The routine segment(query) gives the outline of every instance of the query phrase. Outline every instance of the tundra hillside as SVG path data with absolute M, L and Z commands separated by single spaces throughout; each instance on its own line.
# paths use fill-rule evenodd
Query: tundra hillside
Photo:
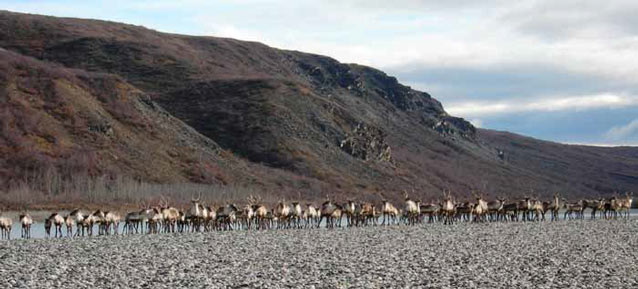
M 354 64 L 344 64 L 328 57 L 272 48 L 263 44 L 222 38 L 187 36 L 163 33 L 136 26 L 104 21 L 62 18 L 6 12 L 0 12 L 0 86 L 0 153 L 0 188 L 8 191 L 33 186 L 39 180 L 69 184 L 76 177 L 117 179 L 123 177 L 146 183 L 201 183 L 225 186 L 245 186 L 277 195 L 316 200 L 330 194 L 337 198 L 400 199 L 402 189 L 421 199 L 439 199 L 443 190 L 449 188 L 457 195 L 470 197 L 469 191 L 476 188 L 491 196 L 513 198 L 527 195 L 548 198 L 557 190 L 569 199 L 638 189 L 638 147 L 607 148 L 566 145 L 538 140 L 509 133 L 478 129 L 463 119 L 448 115 L 440 103 L 428 94 L 400 84 L 396 79 L 376 69 Z M 50 191 L 51 184 L 38 184 L 36 191 Z

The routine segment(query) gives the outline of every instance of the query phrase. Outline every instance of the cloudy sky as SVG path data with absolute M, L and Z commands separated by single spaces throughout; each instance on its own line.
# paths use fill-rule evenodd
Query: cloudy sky
M 638 145 L 638 16 L 638 1 L 545 1 L 453 0 L 447 1 L 425 0 L 324 0 L 320 1 L 288 0 L 169 1 L 161 0 L 137 1 L 0 1 L 0 8 L 14 11 L 62 16 L 103 19 L 136 24 L 166 32 L 227 37 L 263 42 L 274 47 L 324 54 L 345 62 L 359 63 L 379 68 L 397 77 L 403 83 L 428 92 L 441 101 L 449 113 L 466 118 L 479 127 L 510 131 L 558 142 L 603 145 Z

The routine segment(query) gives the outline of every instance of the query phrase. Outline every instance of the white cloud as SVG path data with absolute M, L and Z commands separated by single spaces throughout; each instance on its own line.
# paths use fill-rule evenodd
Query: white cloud
M 483 121 L 480 119 L 478 119 L 474 118 L 476 119 L 471 119 L 469 120 L 471 124 L 478 128 L 484 127 L 483 126 Z
M 384 1 L 298 1 L 291 4 L 283 4 L 279 1 L 246 1 L 231 4 L 233 13 L 220 9 L 193 10 L 195 27 L 203 28 L 205 34 L 259 41 L 279 48 L 292 49 L 327 55 L 344 62 L 355 62 L 400 72 L 411 67 L 468 67 L 487 70 L 527 64 L 554 66 L 570 73 L 592 75 L 600 78 L 635 83 L 638 72 L 638 58 L 634 56 L 638 47 L 638 36 L 630 33 L 635 21 L 630 17 L 620 17 L 624 9 L 636 6 L 626 1 L 601 7 L 598 2 L 580 6 L 575 3 L 553 4 L 557 1 L 537 1 L 532 4 L 523 4 L 513 1 L 495 1 L 476 3 L 462 0 L 441 4 L 437 1 L 416 1 L 408 0 L 389 3 Z M 556 33 L 566 27 L 571 27 L 556 38 L 538 37 L 539 33 Z M 588 22 L 589 17 L 602 11 L 606 14 Z
M 620 126 L 615 126 L 609 129 L 609 130 L 606 134 L 607 138 L 613 141 L 634 140 L 638 141 L 638 119 L 634 119 L 634 120 L 624 125 Z
M 535 99 L 526 102 L 520 101 L 503 101 L 497 102 L 493 101 L 477 102 L 464 102 L 448 104 L 446 110 L 449 114 L 465 117 L 470 117 L 485 116 L 503 114 L 510 114 L 522 112 L 539 111 L 544 112 L 561 111 L 570 110 L 568 111 L 610 108 L 620 108 L 625 107 L 638 106 L 638 97 L 609 94 L 601 94 L 599 95 L 556 97 L 550 97 Z
M 546 0 L 529 2 L 507 1 L 424 1 L 414 0 L 392 1 L 303 1 L 263 0 L 217 1 L 189 0 L 178 3 L 164 0 L 136 2 L 115 0 L 115 4 L 104 7 L 82 1 L 39 2 L 7 1 L 6 8 L 12 10 L 69 16 L 83 17 L 114 17 L 118 20 L 152 27 L 171 28 L 171 21 L 183 21 L 172 32 L 229 37 L 247 40 L 262 41 L 271 46 L 329 55 L 341 61 L 365 64 L 385 69 L 396 67 L 466 67 L 490 69 L 531 63 L 553 65 L 570 72 L 594 75 L 604 79 L 615 79 L 635 83 L 638 72 L 638 58 L 634 56 L 638 47 L 638 17 L 632 17 L 638 6 L 635 1 L 554 1 Z M 157 19 L 137 16 L 158 13 Z M 77 7 L 78 13 L 66 8 L 70 6 Z

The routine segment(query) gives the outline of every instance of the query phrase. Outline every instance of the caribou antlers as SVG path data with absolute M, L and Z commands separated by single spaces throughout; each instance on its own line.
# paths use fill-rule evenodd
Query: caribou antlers
M 199 203 L 201 199 L 201 191 L 200 193 L 199 191 L 198 196 L 195 200 L 191 195 L 191 202 L 194 203 Z
M 257 200 L 252 194 L 247 197 L 247 203 L 252 206 L 252 205 L 256 205 L 257 204 Z
M 380 198 L 382 202 L 387 201 L 387 199 L 384 194 L 380 192 L 376 192 L 376 193 Z
M 169 208 L 169 203 L 167 199 L 163 196 L 160 196 L 159 205 L 160 208 Z
M 261 203 L 262 201 L 262 197 L 258 195 L 256 198 L 253 194 L 250 194 L 246 199 L 249 205 L 257 205 Z
M 446 199 L 451 199 L 451 190 L 449 189 L 445 189 L 444 187 L 443 192 L 443 198 Z

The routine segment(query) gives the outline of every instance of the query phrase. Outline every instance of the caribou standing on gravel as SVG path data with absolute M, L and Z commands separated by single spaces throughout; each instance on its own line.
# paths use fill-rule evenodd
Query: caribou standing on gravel
M 582 206 L 582 210 L 581 214 L 584 215 L 584 211 L 587 209 L 591 209 L 591 215 L 590 219 L 595 219 L 596 213 L 597 212 L 601 212 L 601 214 L 604 210 L 604 208 L 605 200 L 601 198 L 602 199 L 596 200 L 588 200 L 586 199 L 581 201 Z
M 448 190 L 447 193 L 444 190 L 444 195 L 440 210 L 441 214 L 441 216 L 444 220 L 444 224 L 453 224 L 456 212 L 456 208 L 451 195 L 451 191 Z
M 538 221 L 544 221 L 544 217 L 545 213 L 543 204 L 540 200 L 536 199 L 530 201 L 531 206 L 531 210 L 533 214 L 533 220 Z
M 269 211 L 265 205 L 255 205 L 254 204 L 253 209 L 255 213 L 255 217 L 257 226 L 256 226 L 258 230 L 261 230 L 266 229 L 269 227 L 268 214 Z
M 209 206 L 204 206 L 204 212 L 203 210 L 204 220 L 204 231 L 208 232 L 213 230 L 216 228 L 217 220 L 217 212 L 213 207 Z
M 606 202 L 605 207 L 605 215 L 607 219 L 617 219 L 618 216 L 623 208 L 623 200 L 618 198 L 617 196 L 612 196 L 614 197 L 610 198 L 608 202 Z
M 382 221 L 381 225 L 386 225 L 395 224 L 397 220 L 397 218 L 399 214 L 399 210 L 392 204 L 386 200 L 383 200 L 382 203 Z
M 551 212 L 551 221 L 558 221 L 559 219 L 559 211 L 561 207 L 561 204 L 559 198 L 559 194 L 555 193 L 553 198 L 551 202 L 549 203 L 545 209 L 546 212 L 549 211 Z
M 564 199 L 564 209 L 565 207 L 564 219 L 582 219 L 583 217 L 583 207 L 582 202 L 571 203 L 567 203 Z
M 180 216 L 179 210 L 173 207 L 169 206 L 168 201 L 163 198 L 162 197 L 161 201 L 160 213 L 161 211 L 161 222 L 163 229 L 165 233 L 175 233 L 176 229 L 177 221 Z
M 146 229 L 147 233 L 154 234 L 160 232 L 163 216 L 159 208 L 154 207 L 152 208 L 148 208 L 144 210 L 140 213 L 142 218 L 142 221 L 146 221 Z
M 120 215 L 114 212 L 110 211 L 105 213 L 104 219 L 105 227 L 105 234 L 110 234 L 112 229 L 114 234 L 116 235 L 118 234 L 119 226 L 121 219 Z
M 252 226 L 253 221 L 255 214 L 252 205 L 248 204 L 242 208 L 242 209 L 239 216 L 239 220 L 240 230 L 242 227 L 249 230 Z M 296 214 L 293 214 L 293 218 L 295 219 L 295 222 L 300 222 L 301 218 L 301 216 L 298 221 L 296 218 Z M 294 202 L 293 205 L 294 207 Z
M 633 192 L 628 192 L 624 195 L 626 196 L 620 200 L 620 213 L 624 212 L 625 213 L 624 216 L 626 219 L 629 218 L 630 212 L 632 206 L 633 200 L 632 198 Z
M 104 235 L 106 226 L 105 219 L 105 215 L 104 211 L 100 210 L 95 210 L 91 215 L 91 216 L 93 223 L 98 225 L 98 235 Z
M 476 205 L 470 202 L 465 202 L 463 203 L 459 203 L 455 205 L 455 218 L 459 220 L 460 221 L 470 221 L 472 220 L 472 216 L 474 212 L 475 206 Z
M 420 211 L 422 216 L 428 216 L 428 223 L 431 223 L 435 221 L 437 217 L 440 213 L 441 206 L 439 204 L 433 203 L 430 203 L 426 204 L 422 204 L 420 207 Z
M 142 212 L 138 211 L 134 211 L 126 214 L 124 220 L 124 225 L 122 230 L 122 234 L 131 234 L 133 233 L 138 234 L 139 232 L 140 225 L 142 222 Z
M 366 202 L 355 207 L 354 222 L 354 226 L 360 226 L 367 225 L 371 223 L 376 225 L 375 214 L 375 208 L 374 204 Z
M 88 232 L 89 228 L 84 226 L 85 220 L 87 216 L 84 212 L 78 209 L 72 210 L 69 214 L 75 223 L 76 228 L 76 232 L 73 236 L 80 236 L 80 232 L 83 237 L 86 230 L 88 234 Z
M 342 206 L 343 210 L 343 215 L 345 215 L 346 219 L 346 226 L 351 227 L 349 226 L 354 226 L 356 215 L 355 217 L 356 213 L 357 207 L 354 201 L 350 200 L 349 200 Z
M 67 237 L 73 237 L 73 228 L 75 224 L 75 221 L 71 215 L 67 215 L 64 219 L 64 222 L 66 227 L 66 231 Z
M 422 204 L 409 198 L 406 192 L 403 210 L 399 210 L 383 198 L 379 215 L 375 203 L 367 202 L 356 203 L 351 201 L 346 202 L 343 207 L 329 199 L 319 208 L 307 203 L 305 211 L 298 202 L 292 202 L 289 206 L 284 200 L 271 210 L 251 196 L 240 211 L 234 204 L 222 205 L 216 210 L 200 203 L 201 194 L 197 199 L 191 197 L 191 207 L 185 212 L 169 206 L 167 201 L 162 197 L 157 207 L 142 206 L 141 210 L 128 213 L 124 219 L 123 234 L 144 233 L 146 224 L 146 233 L 174 233 L 176 226 L 179 233 L 190 231 L 231 230 L 307 228 L 320 227 L 325 218 L 325 228 L 342 227 L 343 217 L 347 218 L 347 226 L 359 226 L 376 225 L 377 219 L 382 218 L 382 225 L 397 223 L 397 218 L 402 217 L 398 222 L 413 225 L 423 222 L 425 214 L 429 216 L 428 222 L 440 221 L 446 224 L 453 224 L 455 220 L 472 222 L 499 221 L 544 221 L 546 212 L 552 212 L 551 221 L 559 220 L 559 210 L 565 208 L 564 219 L 583 219 L 585 209 L 592 209 L 592 219 L 599 211 L 606 218 L 628 217 L 632 202 L 632 193 L 627 193 L 622 197 L 614 196 L 608 199 L 590 200 L 581 200 L 569 203 L 564 199 L 560 200 L 557 192 L 552 200 L 544 202 L 526 197 L 522 200 L 506 203 L 503 198 L 490 201 L 484 200 L 480 195 L 474 194 L 476 203 L 469 202 L 456 204 L 449 190 L 443 190 L 443 202 Z M 99 234 L 118 234 L 120 217 L 113 211 L 97 210 L 90 214 L 76 209 L 64 218 L 58 213 L 51 214 L 44 222 L 46 236 L 51 238 L 51 227 L 55 227 L 55 238 L 63 237 L 61 226 L 66 225 L 67 236 L 84 236 L 85 232 L 91 237 L 94 224 L 99 227 Z M 30 227 L 33 221 L 27 214 L 22 214 L 19 219 L 22 226 L 22 238 L 30 238 Z M 0 221 L 1 236 L 9 238 L 12 222 L 10 218 L 2 217 Z M 73 235 L 74 225 L 77 229 Z
M 410 199 L 406 192 L 405 194 L 404 192 L 405 200 L 404 210 L 405 216 L 406 224 L 413 225 L 417 223 L 419 219 L 419 204 L 416 202 Z
M 277 228 L 279 229 L 288 228 L 290 223 L 289 219 L 291 215 L 291 209 L 289 205 L 284 201 L 282 201 L 276 206 L 274 214 L 278 221 L 277 224 Z
M 479 194 L 474 194 L 474 195 L 476 199 L 476 203 L 473 208 L 472 212 L 474 215 L 474 222 L 483 222 L 487 221 L 488 206 L 488 202 L 483 199 Z
M 0 227 L 1 235 L 0 239 L 4 239 L 5 238 L 10 241 L 13 223 L 12 219 L 8 217 L 0 217 Z
M 493 221 L 498 221 L 503 220 L 505 216 L 504 212 L 504 208 L 505 200 L 503 199 L 495 199 L 497 200 L 487 202 L 487 215 L 490 221 L 495 222 Z
M 82 218 L 81 223 L 78 223 L 78 228 L 82 227 L 82 236 L 84 236 L 84 233 L 86 229 L 86 233 L 89 237 L 93 235 L 93 227 L 96 222 L 96 217 L 91 214 L 88 214 Z M 76 233 L 77 235 L 77 231 L 76 229 Z
M 55 237 L 57 238 L 62 237 L 62 227 L 65 223 L 65 220 L 60 214 L 56 213 L 52 213 L 45 221 L 45 229 L 47 237 L 50 237 L 50 230 L 53 225 L 55 232 Z
M 328 200 L 322 204 L 320 211 L 320 218 L 317 224 L 317 228 L 319 228 L 323 219 L 326 219 L 326 228 L 333 228 L 336 226 L 340 226 L 340 222 L 337 224 L 337 220 L 341 220 L 342 208 L 338 205 L 329 200 Z
M 530 198 L 526 196 L 525 198 L 517 203 L 517 211 L 521 213 L 521 217 L 522 221 L 531 221 L 533 212 L 532 207 L 532 202 Z
M 21 233 L 21 237 L 27 239 L 31 238 L 31 227 L 33 223 L 33 220 L 31 216 L 27 213 L 22 213 L 19 217 L 19 222 L 20 220 L 22 230 Z
M 191 198 L 191 204 L 190 208 L 186 211 L 185 215 L 185 219 L 190 223 L 191 232 L 201 231 L 202 227 L 207 216 L 205 210 L 204 206 L 200 202 L 201 198 L 201 194 L 196 198 Z
M 519 205 L 518 201 L 513 203 L 507 203 L 503 205 L 503 209 L 504 221 L 518 221 L 519 219 Z
M 218 225 L 219 225 L 219 229 L 224 230 L 233 230 L 233 225 L 236 219 L 238 210 L 234 204 L 228 204 L 228 205 L 218 208 L 216 213 L 216 217 Z
M 302 227 L 303 213 L 301 206 L 298 202 L 292 202 L 291 211 L 291 215 L 290 220 L 292 223 L 293 228 L 297 228 L 298 229 Z

